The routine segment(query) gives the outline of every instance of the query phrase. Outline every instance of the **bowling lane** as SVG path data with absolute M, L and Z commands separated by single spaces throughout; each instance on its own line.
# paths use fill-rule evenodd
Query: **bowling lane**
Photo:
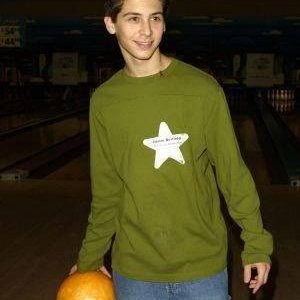
M 0 264 L 0 278 L 1 300 L 54 300 L 59 285 L 68 275 L 70 268 L 76 261 L 81 242 L 85 231 L 89 207 L 90 188 L 88 183 L 83 181 L 78 182 L 64 181 L 29 180 L 16 183 L 12 182 L 0 181 L 0 220 L 0 253 L 1 257 Z
M 4 116 L 0 118 L 0 132 L 2 132 L 14 129 L 27 124 L 38 121 L 42 119 L 42 117 L 40 113 L 31 113 L 29 114 L 21 113 L 19 114 L 15 114 L 8 116 Z
M 89 181 L 90 177 L 89 155 L 89 152 L 86 152 L 64 165 L 63 167 L 56 170 L 45 177 L 43 178 L 46 180 L 70 180 Z
M 286 115 L 281 115 L 281 117 L 284 122 L 288 127 L 300 143 L 300 111 L 296 111 L 295 113 Z
M 268 172 L 267 165 L 262 149 L 257 136 L 256 130 L 253 119 L 248 115 L 243 115 L 239 115 L 233 116 L 233 120 L 235 131 L 243 158 L 251 173 L 256 183 L 260 185 L 267 185 L 271 184 L 270 176 Z
M 39 127 L 36 127 L 31 129 L 1 140 L 0 157 L 0 170 L 24 158 L 37 153 L 42 150 L 47 148 L 66 139 L 67 138 L 88 130 L 88 114 L 81 114 L 54 123 Z
M 0 116 L 0 133 L 3 132 L 34 123 L 60 115 L 72 112 L 78 110 L 83 109 L 88 107 L 88 103 L 82 102 L 84 103 L 77 103 L 73 104 L 63 103 L 59 105 L 54 105 L 56 106 L 50 105 L 42 109 L 36 110 L 32 109 L 30 112 L 22 113 L 11 114 L 6 116 Z

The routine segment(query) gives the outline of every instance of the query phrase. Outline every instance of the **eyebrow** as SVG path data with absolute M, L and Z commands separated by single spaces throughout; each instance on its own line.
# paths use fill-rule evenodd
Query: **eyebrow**
M 130 16 L 134 15 L 132 16 L 141 16 L 142 14 L 135 12 L 128 12 L 124 14 L 123 13 L 122 17 Z M 159 15 L 163 15 L 163 14 L 160 10 L 159 12 L 155 12 L 151 14 L 151 16 L 161 14 Z

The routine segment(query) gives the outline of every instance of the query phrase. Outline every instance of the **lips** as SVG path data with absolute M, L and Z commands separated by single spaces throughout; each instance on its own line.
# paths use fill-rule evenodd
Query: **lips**
M 139 48 L 147 50 L 146 49 L 152 48 L 151 47 L 153 43 L 154 42 L 147 42 L 139 41 L 135 41 L 135 42 L 139 47 Z

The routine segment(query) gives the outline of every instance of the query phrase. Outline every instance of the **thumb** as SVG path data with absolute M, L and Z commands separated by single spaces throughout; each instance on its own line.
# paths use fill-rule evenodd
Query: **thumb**
M 245 283 L 249 283 L 251 279 L 251 269 L 252 265 L 246 265 L 244 268 L 244 281 Z
M 77 269 L 77 264 L 73 265 L 75 266 L 72 266 L 71 270 L 69 271 L 69 275 L 71 275 L 77 272 L 78 268 Z

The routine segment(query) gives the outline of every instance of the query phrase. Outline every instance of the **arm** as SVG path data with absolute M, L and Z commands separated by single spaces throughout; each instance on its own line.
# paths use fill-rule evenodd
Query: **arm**
M 90 157 L 91 175 L 92 197 L 91 210 L 88 220 L 88 224 L 85 237 L 83 241 L 78 260 L 78 271 L 82 272 L 94 270 L 101 268 L 103 264 L 103 257 L 110 247 L 112 237 L 115 232 L 115 220 L 117 208 L 123 186 L 122 182 L 115 169 L 108 140 L 107 132 L 100 114 L 95 109 L 94 100 L 92 97 L 90 112 Z
M 262 283 L 266 281 L 270 266 L 270 256 L 272 252 L 272 237 L 263 227 L 259 206 L 260 206 L 259 199 L 252 177 L 248 169 L 243 162 L 236 139 L 225 97 L 222 90 L 218 85 L 216 97 L 212 98 L 206 128 L 206 140 L 208 152 L 211 161 L 215 168 L 218 185 L 225 199 L 229 213 L 242 230 L 241 237 L 244 242 L 244 248 L 242 254 L 242 260 L 245 272 L 244 281 L 249 283 L 250 288 L 254 288 L 255 293 Z M 258 273 L 258 277 L 250 282 L 251 268 L 256 268 Z

